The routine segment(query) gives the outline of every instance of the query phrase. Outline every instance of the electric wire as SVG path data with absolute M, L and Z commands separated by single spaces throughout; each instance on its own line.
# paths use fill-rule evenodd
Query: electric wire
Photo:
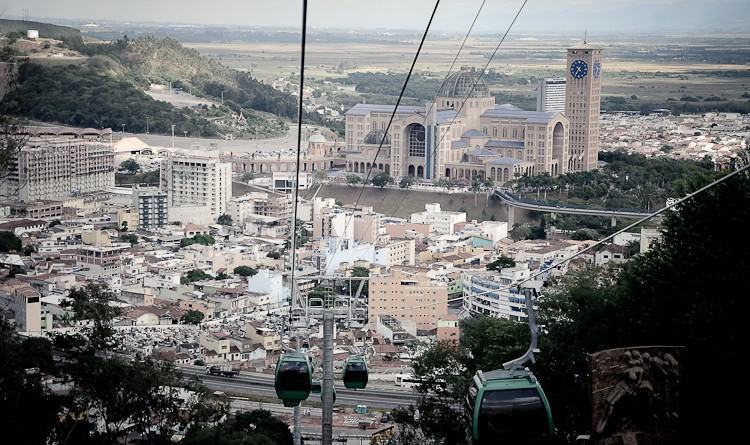
M 630 224 L 597 242 L 569 256 L 562 259 L 558 262 L 555 262 L 513 285 L 508 287 L 470 294 L 447 299 L 445 303 L 449 303 L 477 296 L 508 291 L 518 288 L 522 285 L 548 272 L 553 269 L 569 262 L 574 259 L 591 250 L 614 238 L 618 235 L 639 225 L 669 210 L 715 186 L 749 169 L 750 169 L 750 164 L 748 164 L 710 183 L 674 202 Z M 444 303 L 440 301 L 387 312 L 388 314 L 409 311 L 420 308 L 429 307 Z
M 454 124 L 456 119 L 462 110 L 466 101 L 473 93 L 477 85 L 486 71 L 490 63 L 491 63 L 500 47 L 503 43 L 520 15 L 525 7 L 528 0 L 525 0 L 522 4 L 500 40 L 496 46 L 492 54 L 464 99 L 460 102 L 460 106 L 447 128 L 449 129 Z M 407 189 L 403 196 L 392 213 L 394 217 L 403 204 L 410 193 L 411 189 Z M 436 159 L 437 149 L 443 141 L 444 137 L 451 131 L 445 131 L 441 136 L 437 143 L 434 147 L 432 153 L 432 159 Z M 438 89 L 438 94 L 441 92 Z
M 295 289 L 294 282 L 296 269 L 297 231 L 297 222 L 299 199 L 299 184 L 302 143 L 303 100 L 306 44 L 306 32 L 308 1 L 303 0 L 301 39 L 300 74 L 299 91 L 298 121 L 297 142 L 296 165 L 294 188 L 294 205 L 292 225 L 291 256 L 290 289 L 290 297 L 292 300 L 289 308 L 294 307 Z M 290 309 L 289 320 L 291 325 L 292 310 Z
M 425 29 L 403 85 L 380 142 L 374 158 L 376 160 L 382 148 L 398 109 L 415 66 L 429 31 L 439 5 L 441 0 L 436 0 L 432 13 Z M 353 210 L 358 206 L 375 163 L 374 161 L 370 166 L 364 179 L 357 198 L 354 204 Z M 339 247 L 341 242 L 341 237 L 339 237 L 329 259 L 327 260 L 325 270 L 327 270 Z M 344 227 L 344 233 L 354 216 L 354 212 L 346 219 Z

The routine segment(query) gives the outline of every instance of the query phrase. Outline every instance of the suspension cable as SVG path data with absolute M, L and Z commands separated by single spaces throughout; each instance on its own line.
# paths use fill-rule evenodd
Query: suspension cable
M 524 8 L 528 0 L 525 0 L 519 9 L 497 45 L 491 56 L 479 75 L 465 99 L 461 102 L 461 106 L 456 112 L 448 127 L 452 126 L 455 120 L 462 110 L 465 103 L 468 98 L 473 92 L 476 86 L 492 61 L 500 47 L 511 30 Z M 391 214 L 396 218 L 396 214 L 403 204 L 411 191 L 411 189 L 407 189 L 403 196 Z M 445 135 L 450 132 L 446 130 L 440 138 L 438 142 L 434 147 L 432 153 L 432 159 L 436 159 L 435 156 L 438 148 L 442 142 Z M 484 5 L 484 1 L 471 24 L 472 29 Z M 435 99 L 442 89 L 447 80 L 447 76 L 434 98 L 430 108 L 434 105 Z M 459 51 L 454 58 L 455 62 L 470 33 L 467 33 Z M 429 117 L 426 113 L 425 120 Z M 372 225 L 372 219 L 368 224 Z M 383 202 L 386 200 L 384 196 Z
M 439 5 L 441 0 L 436 0 L 433 10 L 418 47 L 403 85 L 380 142 L 374 158 L 376 160 L 381 150 L 396 114 L 417 61 L 429 31 Z M 374 161 L 370 166 L 356 200 L 353 208 L 355 211 L 359 203 L 375 163 Z M 327 270 L 338 249 L 341 242 L 341 236 L 337 241 L 333 252 L 326 262 L 325 270 Z M 343 231 L 346 232 L 347 228 L 354 216 L 354 212 L 346 219 Z
M 297 231 L 297 222 L 299 198 L 299 189 L 300 163 L 302 147 L 302 132 L 303 110 L 304 82 L 306 43 L 306 32 L 308 1 L 303 0 L 301 39 L 300 73 L 299 92 L 298 121 L 297 142 L 296 165 L 294 188 L 294 205 L 292 226 L 291 255 L 290 290 L 290 299 L 291 297 L 289 319 L 291 325 L 292 315 L 292 308 L 295 302 L 296 287 L 294 282 L 296 269 Z
M 507 291 L 519 287 L 523 284 L 529 282 L 553 269 L 569 262 L 572 260 L 614 238 L 618 235 L 647 221 L 665 212 L 717 185 L 749 169 L 750 169 L 750 163 L 710 183 L 674 202 L 638 220 L 595 243 L 569 256 L 562 259 L 558 262 L 554 262 L 547 267 L 508 287 L 481 292 L 471 294 L 447 299 L 444 303 L 448 303 L 482 295 Z M 389 312 L 392 313 L 410 311 L 414 309 L 435 306 L 444 302 L 434 302 L 424 305 L 416 306 Z

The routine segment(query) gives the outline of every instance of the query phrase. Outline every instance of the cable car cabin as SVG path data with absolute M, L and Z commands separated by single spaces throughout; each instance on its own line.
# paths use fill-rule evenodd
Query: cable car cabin
M 473 444 L 536 444 L 548 442 L 552 438 L 553 425 L 550 407 L 541 387 L 531 372 L 523 369 L 513 369 L 511 370 L 497 370 L 485 373 L 479 372 L 474 376 L 465 401 L 465 414 L 469 425 Z
M 277 363 L 275 373 L 275 388 L 277 396 L 284 402 L 284 406 L 290 407 L 299 405 L 300 401 L 305 400 L 309 397 L 312 384 L 312 367 L 309 359 L 307 355 L 300 353 L 284 353 Z
M 368 369 L 365 360 L 360 356 L 352 356 L 347 359 L 344 366 L 343 378 L 344 384 L 347 389 L 363 389 L 366 387 L 368 380 Z

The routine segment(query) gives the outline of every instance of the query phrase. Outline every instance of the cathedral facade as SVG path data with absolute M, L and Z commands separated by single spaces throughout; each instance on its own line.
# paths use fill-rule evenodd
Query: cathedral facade
M 383 172 L 395 177 L 408 176 L 427 179 L 450 178 L 467 182 L 479 177 L 489 177 L 499 185 L 520 176 L 531 176 L 546 173 L 555 176 L 565 173 L 570 165 L 570 123 L 563 113 L 526 111 L 509 104 L 497 105 L 493 96 L 474 68 L 463 67 L 448 78 L 434 102 L 423 107 L 411 106 L 399 106 L 391 127 L 386 135 L 386 127 L 393 109 L 393 105 L 357 104 L 346 113 L 346 146 L 344 151 L 347 171 L 366 174 L 372 168 L 372 175 Z

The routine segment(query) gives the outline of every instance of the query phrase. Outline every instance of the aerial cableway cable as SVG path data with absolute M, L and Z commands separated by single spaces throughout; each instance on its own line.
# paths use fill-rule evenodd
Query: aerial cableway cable
M 427 25 L 423 34 L 407 75 L 393 110 L 391 114 L 387 125 L 384 131 L 374 158 L 377 159 L 384 143 L 404 94 L 411 76 L 424 44 L 439 5 L 441 0 L 436 0 L 433 10 Z M 359 203 L 375 163 L 373 163 L 368 170 L 361 187 L 353 208 L 356 209 Z M 324 274 L 330 265 L 330 261 L 334 258 L 334 254 L 338 250 L 341 240 L 340 236 L 336 243 L 334 250 L 326 264 Z M 344 230 L 345 232 L 353 217 L 353 212 L 346 220 Z

